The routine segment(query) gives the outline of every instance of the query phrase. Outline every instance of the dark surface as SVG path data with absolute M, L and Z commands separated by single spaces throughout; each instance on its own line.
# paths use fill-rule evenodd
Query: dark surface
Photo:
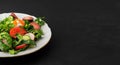
M 105 2 L 104 0 L 98 1 L 68 1 L 70 0 L 66 1 L 59 0 L 61 1 L 53 0 L 13 0 L 1 0 L 0 3 L 0 13 L 8 12 L 15 11 L 13 12 L 18 12 L 30 14 L 36 16 L 45 16 L 48 23 L 52 30 L 53 34 L 52 38 L 48 45 L 42 49 L 32 54 L 20 57 L 12 58 L 1 58 L 0 61 L 0 65 L 10 65 L 8 64 L 17 65 L 120 65 L 120 17 L 120 1 L 107 1 Z

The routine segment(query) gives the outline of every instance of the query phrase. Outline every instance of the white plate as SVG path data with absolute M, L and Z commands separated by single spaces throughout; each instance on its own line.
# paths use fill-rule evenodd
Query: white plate
M 24 51 L 22 51 L 18 53 L 19 54 L 12 55 L 8 53 L 5 53 L 5 52 L 0 52 L 0 57 L 16 57 L 16 56 L 22 56 L 23 55 L 29 54 L 41 49 L 43 47 L 48 43 L 51 37 L 51 34 L 53 34 L 51 33 L 51 29 L 49 27 L 47 23 L 45 23 L 46 24 L 41 27 L 42 30 L 43 30 L 44 33 L 44 36 L 43 36 L 44 37 L 36 42 L 37 45 L 35 48 L 31 48 Z M 3 13 L 3 14 L 0 14 L 0 20 L 2 20 L 10 15 L 10 13 Z M 24 14 L 24 13 L 15 13 L 18 16 L 18 18 L 23 18 L 24 16 L 30 16 L 28 14 Z M 37 18 L 35 16 L 32 17 Z M 31 16 L 31 15 L 30 15 Z

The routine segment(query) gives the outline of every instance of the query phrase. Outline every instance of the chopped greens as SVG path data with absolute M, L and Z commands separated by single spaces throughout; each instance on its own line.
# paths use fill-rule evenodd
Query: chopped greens
M 39 18 L 35 19 L 35 22 L 39 24 L 40 26 L 44 25 L 45 21 L 41 18 L 43 17 L 37 17 Z
M 6 18 L 1 21 L 0 22 L 0 32 L 9 32 L 10 29 L 14 27 L 14 26 L 13 22 L 12 24 L 13 18 L 14 17 L 10 16 Z

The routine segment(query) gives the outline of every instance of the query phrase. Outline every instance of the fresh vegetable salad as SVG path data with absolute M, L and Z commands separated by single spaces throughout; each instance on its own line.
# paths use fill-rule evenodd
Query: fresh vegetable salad
M 3 52 L 7 52 L 11 54 L 17 54 L 17 53 L 27 49 L 30 48 L 32 48 L 36 46 L 36 43 L 35 43 L 38 39 L 42 38 L 42 34 L 43 36 L 44 34 L 41 28 L 44 24 L 45 22 L 42 18 L 38 18 L 34 19 L 32 16 L 28 16 L 24 17 L 21 19 L 16 16 L 15 13 L 11 13 L 8 17 L 0 21 L 0 50 Z

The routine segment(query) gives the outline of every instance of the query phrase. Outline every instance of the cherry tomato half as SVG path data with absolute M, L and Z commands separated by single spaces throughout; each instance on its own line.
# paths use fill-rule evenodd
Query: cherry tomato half
M 24 29 L 20 27 L 13 27 L 15 28 L 11 28 L 9 33 L 11 37 L 16 38 L 16 34 L 20 34 L 23 35 L 27 33 L 28 32 Z

